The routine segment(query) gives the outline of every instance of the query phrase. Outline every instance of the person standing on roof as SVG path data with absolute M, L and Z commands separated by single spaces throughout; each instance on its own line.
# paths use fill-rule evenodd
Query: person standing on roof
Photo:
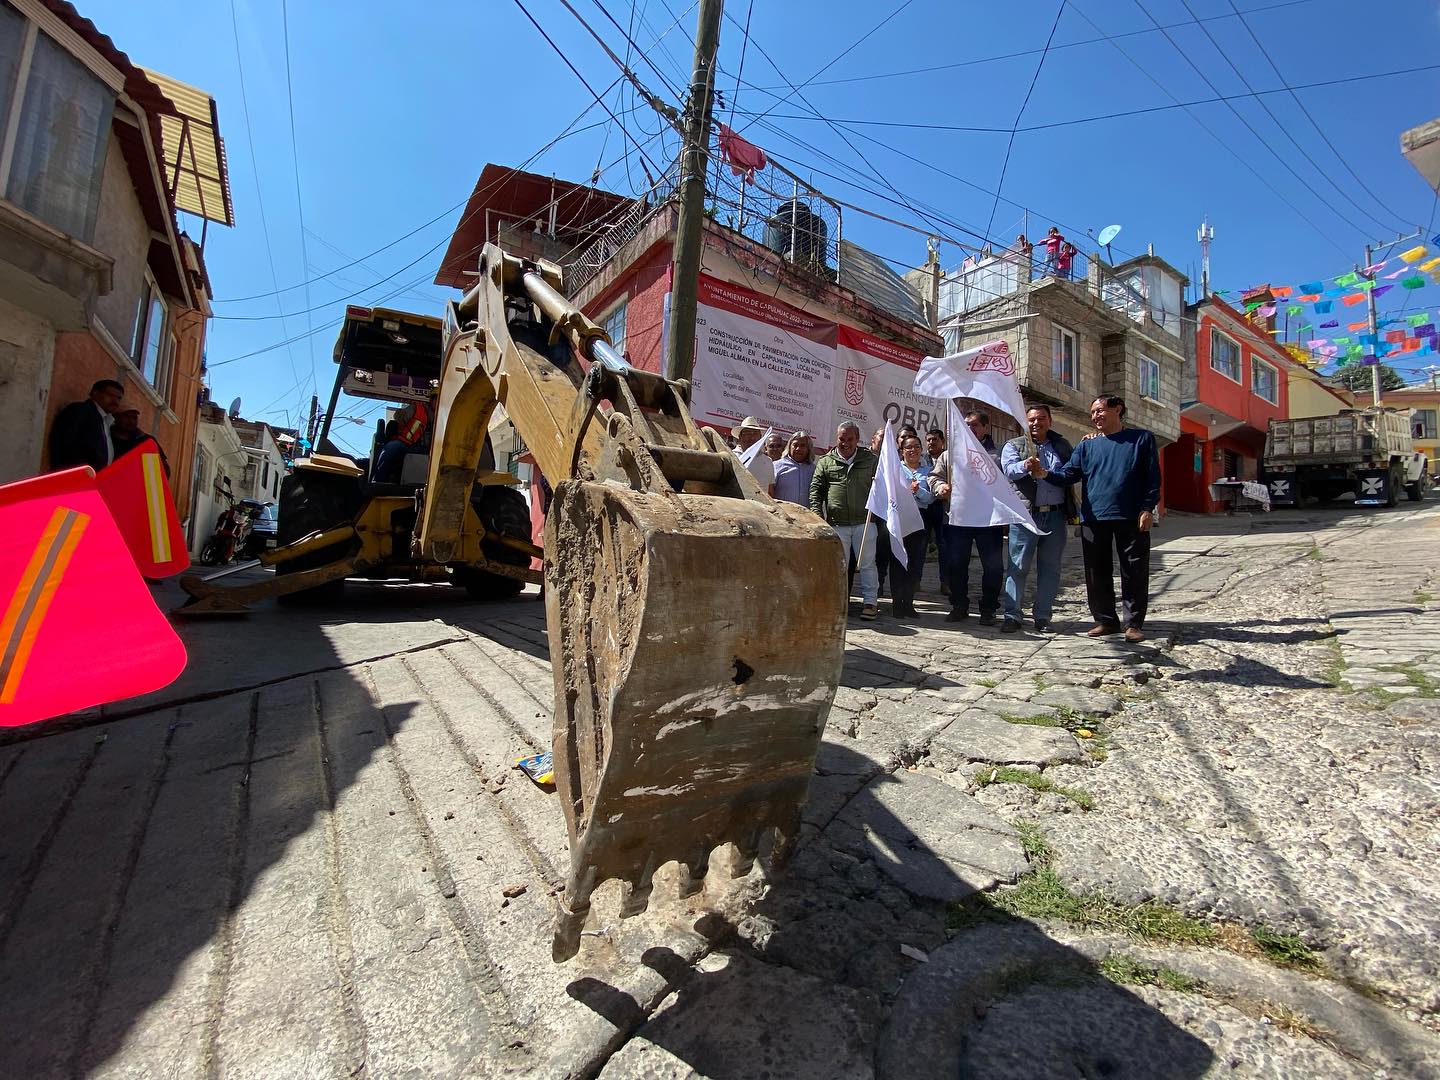
M 1042 274 L 1053 274 L 1057 271 L 1061 250 L 1066 241 L 1064 237 L 1056 226 L 1051 226 L 1042 242 L 1045 249 L 1045 261 Z

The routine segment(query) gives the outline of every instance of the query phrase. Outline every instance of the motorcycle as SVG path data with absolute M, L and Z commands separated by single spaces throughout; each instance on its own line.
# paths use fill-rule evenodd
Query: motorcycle
M 244 547 L 250 532 L 252 517 L 250 512 L 239 504 L 235 498 L 227 492 L 220 492 L 229 504 L 217 520 L 214 532 L 202 547 L 200 561 L 203 565 L 210 566 L 228 565 Z

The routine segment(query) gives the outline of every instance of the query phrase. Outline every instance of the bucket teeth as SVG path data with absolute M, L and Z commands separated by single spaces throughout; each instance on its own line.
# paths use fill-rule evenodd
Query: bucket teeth
M 682 898 L 694 896 L 703 890 L 706 876 L 708 872 L 711 847 L 708 840 L 704 848 L 693 852 L 683 863 L 683 870 L 680 894 Z
M 768 834 L 771 830 L 767 827 L 763 827 L 748 834 L 736 842 L 736 855 L 732 863 L 731 872 L 733 877 L 738 878 L 746 876 L 751 872 Z
M 619 913 L 621 918 L 629 918 L 644 912 L 648 907 L 652 892 L 652 880 L 655 867 L 655 859 L 652 853 L 640 875 L 635 881 L 626 883 L 624 896 Z

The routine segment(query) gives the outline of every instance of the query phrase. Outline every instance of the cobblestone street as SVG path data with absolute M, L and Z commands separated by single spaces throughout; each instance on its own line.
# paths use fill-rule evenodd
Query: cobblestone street
M 3 1076 L 232 1076 L 975 1077 L 1440 1076 L 1440 781 L 1440 502 L 1386 511 L 1322 510 L 1227 518 L 1172 517 L 1156 535 L 1147 641 L 1090 640 L 1073 539 L 1052 636 L 949 623 L 929 577 L 913 624 L 850 622 L 844 675 L 817 764 L 800 852 L 777 880 L 730 879 L 714 860 L 703 910 L 658 875 L 650 912 L 621 922 L 616 894 L 602 889 L 578 959 L 554 966 L 548 953 L 567 840 L 556 798 L 527 782 L 513 761 L 549 745 L 552 683 L 540 604 L 421 603 L 415 591 L 353 584 L 343 606 L 314 616 L 267 605 L 244 622 L 187 626 L 193 670 L 159 697 L 114 707 L 80 729 L 0 747 L 0 975 L 13 1033 L 0 1050 Z

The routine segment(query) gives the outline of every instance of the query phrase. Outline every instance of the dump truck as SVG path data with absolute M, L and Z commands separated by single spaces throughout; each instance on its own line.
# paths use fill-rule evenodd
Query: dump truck
M 476 284 L 437 321 L 374 309 L 348 317 L 335 353 L 340 368 L 328 415 L 342 391 L 409 401 L 427 416 L 399 467 L 400 482 L 377 477 L 379 437 L 368 460 L 345 455 L 325 436 L 281 488 L 278 547 L 258 560 L 277 572 L 260 581 L 230 586 L 223 576 L 183 579 L 191 614 L 234 612 L 263 597 L 307 594 L 356 574 L 446 580 L 484 594 L 502 581 L 531 581 L 530 556 L 541 553 L 555 700 L 553 732 L 554 779 L 569 833 L 570 862 L 552 947 L 557 962 L 575 955 L 595 887 L 612 878 L 623 882 L 622 916 L 646 910 L 656 870 L 679 862 L 685 895 L 701 891 L 714 849 L 732 844 L 731 871 L 746 874 L 762 854 L 773 868 L 783 863 L 796 838 L 815 758 L 842 666 L 846 598 L 840 539 L 809 510 L 769 498 L 713 429 L 697 427 L 688 410 L 689 383 L 633 368 L 615 352 L 603 330 L 564 297 L 559 266 L 519 259 L 488 243 L 480 255 Z M 487 426 L 501 405 L 554 489 L 539 549 L 522 536 L 507 472 L 496 474 L 486 460 Z
M 1422 500 L 1429 488 L 1429 467 L 1425 455 L 1414 452 L 1410 434 L 1409 410 L 1374 408 L 1343 410 L 1336 416 L 1270 420 L 1264 454 L 1262 477 L 1270 492 L 1272 505 L 1298 507 L 1310 500 L 1331 501 L 1351 492 L 1356 506 L 1395 506 L 1402 491 L 1412 502 Z

